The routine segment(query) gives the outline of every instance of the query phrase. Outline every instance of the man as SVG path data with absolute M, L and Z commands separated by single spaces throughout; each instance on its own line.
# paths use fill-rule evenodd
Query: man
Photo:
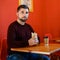
M 31 53 L 18 52 L 14 52 L 9 49 L 13 48 L 24 47 L 29 46 L 33 46 L 39 44 L 40 42 L 39 38 L 38 37 L 36 42 L 35 38 L 35 34 L 34 36 L 31 36 L 32 33 L 37 34 L 35 33 L 34 32 L 34 31 L 30 25 L 24 22 L 28 21 L 27 20 L 29 15 L 29 8 L 25 5 L 20 5 L 17 9 L 17 21 L 13 22 L 14 23 L 11 23 L 8 29 L 7 37 L 8 51 L 8 55 L 7 60 L 43 60 L 41 59 L 45 60 L 49 60 L 49 58 L 45 56 Z

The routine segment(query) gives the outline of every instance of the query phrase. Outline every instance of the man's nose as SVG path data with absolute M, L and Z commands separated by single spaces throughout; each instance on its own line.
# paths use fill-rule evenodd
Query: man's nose
M 25 12 L 24 16 L 26 17 L 27 15 Z
M 25 12 L 23 15 L 24 16 L 26 16 Z

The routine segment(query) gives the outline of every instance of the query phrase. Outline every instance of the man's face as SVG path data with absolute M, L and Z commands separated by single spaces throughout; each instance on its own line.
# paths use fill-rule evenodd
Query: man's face
M 20 21 L 25 22 L 28 18 L 29 14 L 29 10 L 27 9 L 22 8 L 17 12 L 17 16 Z

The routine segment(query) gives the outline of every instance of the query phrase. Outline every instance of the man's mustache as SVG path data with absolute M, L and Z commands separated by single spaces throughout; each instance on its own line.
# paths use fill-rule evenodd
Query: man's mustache
M 23 17 L 21 18 L 28 18 L 25 16 Z

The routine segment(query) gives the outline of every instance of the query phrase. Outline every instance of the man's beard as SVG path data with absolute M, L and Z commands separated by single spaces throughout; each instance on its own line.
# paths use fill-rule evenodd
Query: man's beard
M 28 20 L 26 19 L 19 19 L 20 21 L 25 22 Z
M 27 21 L 27 17 L 25 16 L 21 18 L 19 18 L 20 21 L 25 22 Z

